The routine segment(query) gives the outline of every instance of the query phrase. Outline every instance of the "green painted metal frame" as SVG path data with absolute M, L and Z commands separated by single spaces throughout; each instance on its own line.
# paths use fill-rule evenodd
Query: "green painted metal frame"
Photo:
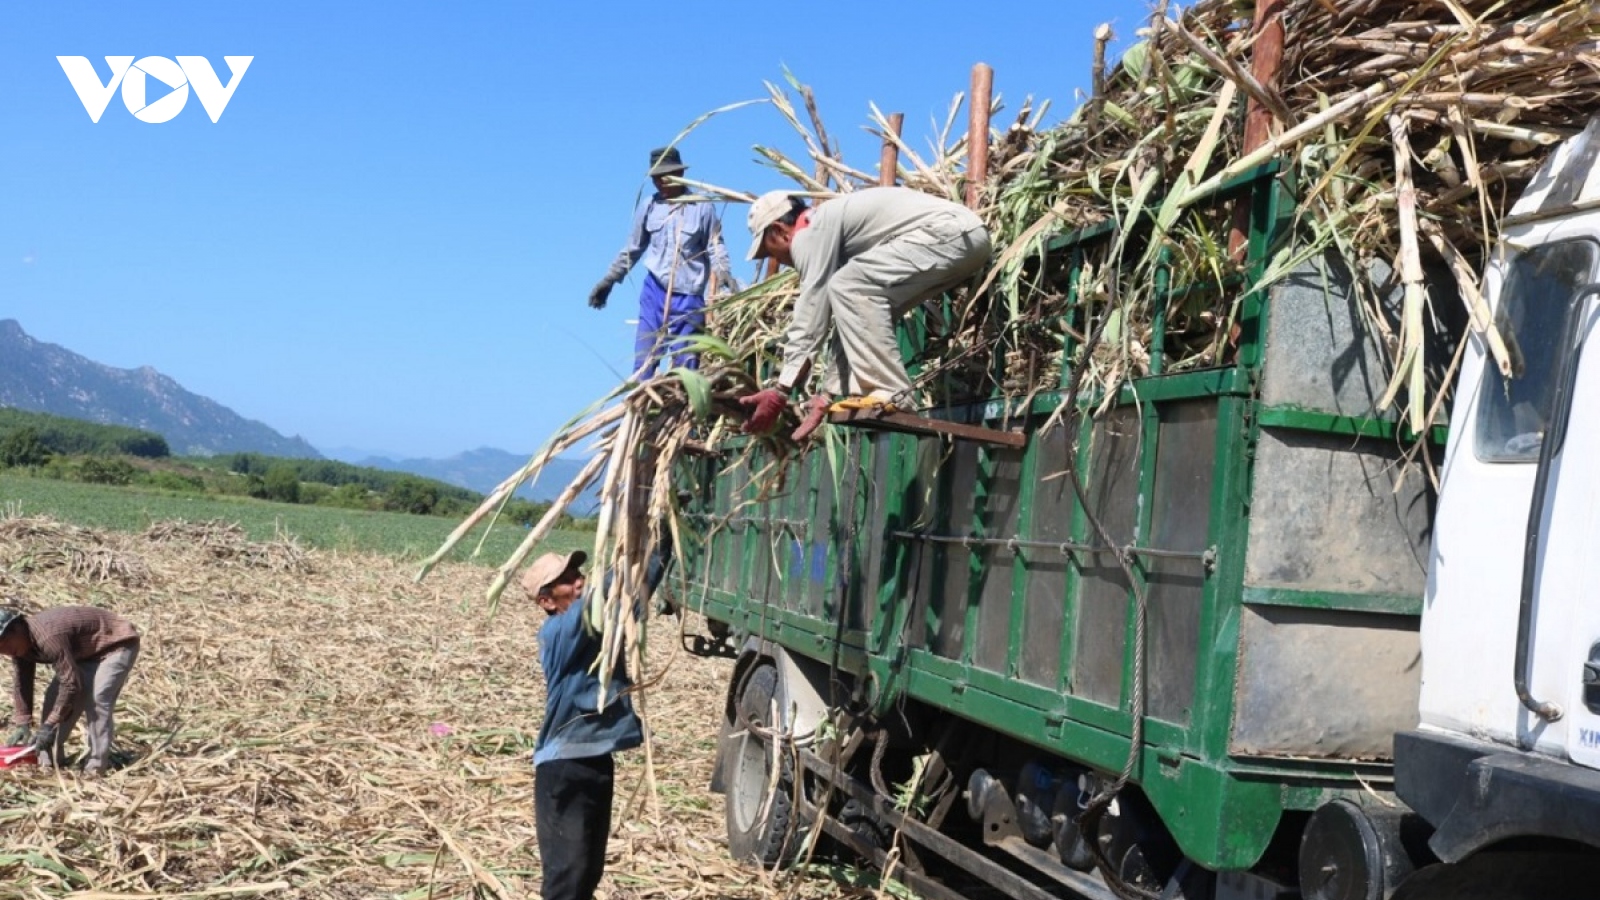
M 1264 295 L 1254 291 L 1239 299 L 1237 358 L 1229 367 L 1142 378 L 1121 386 L 1113 406 L 1138 405 L 1141 431 L 1138 490 L 1148 501 L 1155 478 L 1160 406 L 1165 401 L 1210 399 L 1218 410 L 1209 519 L 1215 561 L 1202 589 L 1194 699 L 1186 724 L 1148 718 L 1135 776 L 1187 854 L 1212 869 L 1247 868 L 1261 856 L 1285 809 L 1307 810 L 1335 796 L 1358 795 L 1364 782 L 1382 781 L 1382 767 L 1343 761 L 1236 759 L 1229 756 L 1240 611 L 1245 603 L 1416 615 L 1417 598 L 1337 595 L 1243 587 L 1253 451 L 1262 426 L 1387 439 L 1396 436 L 1392 423 L 1259 406 L 1255 398 L 1267 309 Z M 783 591 L 782 608 L 752 582 L 752 554 L 773 549 L 759 546 L 762 529 L 745 528 L 737 590 L 708 589 L 691 604 L 734 627 L 870 679 L 880 713 L 908 696 L 1104 771 L 1120 771 L 1129 754 L 1132 640 L 1125 640 L 1120 700 L 1114 707 L 1073 695 L 1071 679 L 1077 628 L 1074 613 L 1083 582 L 1078 564 L 1066 566 L 1063 629 L 1057 683 L 1051 688 L 1017 678 L 1026 626 L 1027 551 L 1013 553 L 1005 672 L 988 671 L 973 664 L 980 633 L 981 554 L 969 554 L 964 639 L 957 658 L 947 658 L 905 639 L 915 630 L 936 631 L 935 622 L 912 622 L 918 612 L 931 615 L 940 605 L 910 603 L 915 555 L 909 541 L 883 538 L 883 569 L 875 593 L 856 567 L 849 588 L 868 608 L 866 632 L 844 629 L 837 621 L 793 611 L 793 585 Z M 830 523 L 817 523 L 817 492 L 807 484 L 791 488 L 781 516 L 804 519 L 806 552 L 821 535 L 828 543 L 828 585 L 847 553 L 864 562 L 865 539 L 843 547 L 838 526 L 843 508 L 859 536 L 876 524 L 866 520 L 868 489 L 886 493 L 881 517 L 906 527 L 918 465 L 917 439 L 903 434 L 861 434 L 848 438 L 861 444 L 856 469 L 874 473 L 877 454 L 890 454 L 886 480 L 838 497 Z M 1248 281 L 1258 283 L 1278 236 L 1287 193 L 1271 164 L 1239 177 L 1219 191 L 1219 198 L 1251 190 Z M 993 451 L 979 451 L 972 519 L 964 523 L 948 522 L 955 467 L 942 464 L 927 491 L 940 514 L 928 525 L 955 534 L 981 532 L 995 466 Z M 1026 409 L 998 400 L 935 411 L 933 415 L 960 421 L 985 421 L 1012 414 L 1045 418 L 1068 399 L 1060 391 L 1035 397 Z M 1037 534 L 1035 495 L 1026 488 L 1040 477 L 1041 443 L 1032 441 L 1022 457 L 1017 524 L 1024 535 Z M 1082 265 L 1085 247 L 1113 236 L 1104 224 L 1047 242 L 1050 253 L 1068 253 L 1070 271 Z M 1078 467 L 1088 472 L 1095 422 L 1085 415 L 1077 428 Z M 1082 505 L 1073 501 L 1070 533 L 1078 543 L 1093 543 Z M 931 571 L 941 573 L 955 548 L 938 543 L 921 550 L 933 554 Z M 803 460 L 805 483 L 826 476 L 820 452 Z M 1136 534 L 1149 535 L 1153 504 L 1142 502 Z M 1185 290 L 1162 279 L 1166 305 Z M 1086 407 L 1104 397 L 1091 390 L 1077 401 Z M 1135 606 L 1128 602 L 1125 628 L 1132 633 Z M 1164 342 L 1163 315 L 1151 340 Z M 918 334 L 907 334 L 908 345 L 921 344 Z
M 1393 421 L 1371 417 L 1344 416 L 1287 405 L 1268 406 L 1263 404 L 1257 411 L 1257 421 L 1261 426 L 1312 431 L 1331 434 L 1378 439 L 1388 441 L 1412 441 L 1417 437 L 1412 430 Z M 1448 437 L 1448 426 L 1438 425 L 1427 430 L 1427 442 L 1443 447 Z

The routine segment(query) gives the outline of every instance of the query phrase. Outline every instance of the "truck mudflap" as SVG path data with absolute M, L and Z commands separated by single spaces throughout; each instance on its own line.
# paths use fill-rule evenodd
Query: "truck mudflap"
M 1509 839 L 1525 837 L 1556 838 L 1600 848 L 1600 772 L 1537 755 L 1463 737 L 1432 732 L 1410 731 L 1395 735 L 1395 789 L 1401 799 L 1437 829 L 1428 845 L 1444 862 L 1458 862 L 1480 850 Z

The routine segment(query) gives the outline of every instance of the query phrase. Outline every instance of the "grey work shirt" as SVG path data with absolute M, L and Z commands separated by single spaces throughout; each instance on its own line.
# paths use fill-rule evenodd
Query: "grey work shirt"
M 939 217 L 958 216 L 970 218 L 972 227 L 982 226 L 981 220 L 964 206 L 913 189 L 901 187 L 878 187 L 847 194 L 825 202 L 809 212 L 809 225 L 795 234 L 791 244 L 792 263 L 800 278 L 800 290 L 785 337 L 783 363 L 778 382 L 783 391 L 792 390 L 804 367 L 824 342 L 832 316 L 826 294 L 828 279 L 856 256 L 910 232 Z

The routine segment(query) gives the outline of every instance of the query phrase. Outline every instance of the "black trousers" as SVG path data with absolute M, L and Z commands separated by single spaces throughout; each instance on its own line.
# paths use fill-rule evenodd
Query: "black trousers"
M 538 765 L 535 771 L 535 815 L 542 871 L 542 900 L 591 900 L 603 873 L 607 839 L 610 831 L 614 785 L 614 761 L 611 755 L 579 759 L 554 760 Z

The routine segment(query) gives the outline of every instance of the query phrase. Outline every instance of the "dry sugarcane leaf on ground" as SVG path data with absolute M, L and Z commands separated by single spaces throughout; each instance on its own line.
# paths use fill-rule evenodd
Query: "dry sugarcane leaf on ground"
M 143 633 L 141 653 L 119 703 L 117 745 L 128 766 L 98 780 L 25 768 L 0 770 L 0 898 L 270 897 L 303 900 L 537 895 L 540 867 L 534 829 L 530 752 L 543 710 L 542 681 L 535 672 L 532 637 L 545 614 L 524 603 L 506 603 L 492 621 L 459 602 L 484 590 L 492 569 L 444 562 L 419 586 L 404 561 L 378 556 L 314 553 L 310 571 L 218 564 L 199 542 L 169 539 L 176 534 L 233 534 L 219 523 L 157 523 L 144 535 L 104 533 L 37 518 L 0 520 L 0 559 L 44 534 L 67 550 L 99 546 L 140 562 L 150 575 L 142 584 L 105 583 L 61 567 L 36 570 L 15 590 L 31 609 L 68 602 L 104 603 L 134 622 Z M 814 878 L 772 886 L 725 855 L 721 802 L 707 793 L 728 661 L 675 654 L 679 624 L 670 618 L 648 634 L 648 659 L 671 659 L 677 676 L 658 681 L 648 701 L 657 798 L 648 817 L 618 815 L 601 897 L 838 897 L 840 889 Z M 637 751 L 618 754 L 618 808 L 643 777 L 644 756 Z M 68 741 L 70 755 L 83 750 L 81 728 Z

